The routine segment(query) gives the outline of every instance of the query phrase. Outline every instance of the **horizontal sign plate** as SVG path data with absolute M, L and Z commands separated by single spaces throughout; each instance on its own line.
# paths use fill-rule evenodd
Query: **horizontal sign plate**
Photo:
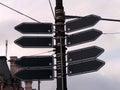
M 15 74 L 16 77 L 24 81 L 25 80 L 34 80 L 32 81 L 41 80 L 53 80 L 54 78 L 54 72 L 53 68 L 49 69 L 40 69 L 36 70 L 32 69 L 25 69 L 20 71 Z
M 70 35 L 67 36 L 67 46 L 73 46 L 74 45 L 86 43 L 92 41 L 96 40 L 102 33 L 103 32 L 95 29 L 91 29 L 89 30 L 78 33 Z
M 48 34 L 53 33 L 53 24 L 51 23 L 33 23 L 25 22 L 23 23 L 22 23 L 16 26 L 15 29 L 20 32 L 24 34 Z
M 52 37 L 48 37 L 36 36 L 24 36 L 16 40 L 15 41 L 16 44 L 24 48 L 41 48 L 46 47 L 44 48 L 49 48 L 53 47 L 53 38 Z
M 54 64 L 53 59 L 54 59 L 53 56 L 24 56 L 15 61 L 16 64 L 22 67 L 53 67 Z
M 91 14 L 93 15 L 90 15 L 80 18 L 75 19 L 67 22 L 66 25 L 66 31 L 68 32 L 72 32 L 73 31 L 82 29 L 90 27 L 95 25 L 101 18 L 100 16 L 95 15 Z
M 93 46 L 85 48 L 84 48 L 72 51 L 69 51 L 67 54 L 68 63 L 72 62 L 70 63 L 74 62 L 78 61 L 76 62 L 82 62 L 90 59 L 91 58 L 96 58 L 104 52 L 104 49 L 101 48 L 97 46 Z
M 68 75 L 70 76 L 80 74 L 88 73 L 98 71 L 103 65 L 104 67 L 105 62 L 101 60 L 95 59 L 91 60 L 89 60 L 85 62 L 77 63 L 71 64 L 73 63 L 69 64 L 68 65 Z

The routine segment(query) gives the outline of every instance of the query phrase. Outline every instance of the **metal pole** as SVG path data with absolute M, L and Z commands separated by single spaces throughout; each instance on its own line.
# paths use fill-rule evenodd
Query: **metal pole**
M 56 51 L 55 49 L 56 53 L 56 60 L 57 68 L 56 66 L 57 72 L 57 89 L 55 90 L 67 90 L 67 86 L 66 71 L 66 56 L 65 58 L 66 53 L 65 40 L 65 32 L 64 28 L 65 16 L 63 4 L 62 0 L 56 0 L 55 15 L 55 32 L 56 46 L 55 45 Z
M 40 90 L 40 80 L 38 80 L 38 90 Z
M 8 40 L 6 40 L 5 43 L 6 51 L 5 52 L 7 58 L 8 48 Z

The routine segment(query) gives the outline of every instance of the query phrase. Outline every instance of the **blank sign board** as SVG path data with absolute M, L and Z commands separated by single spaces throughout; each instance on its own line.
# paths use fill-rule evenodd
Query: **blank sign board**
M 53 38 L 52 37 L 48 37 L 36 36 L 24 36 L 16 40 L 15 41 L 16 44 L 24 48 L 45 48 L 43 47 L 48 48 L 53 47 Z
M 15 74 L 16 77 L 22 80 L 35 80 L 33 81 L 40 80 L 53 80 L 54 79 L 54 75 L 53 68 L 49 69 L 51 68 L 47 69 L 41 69 L 37 70 L 31 69 L 25 69 L 20 71 Z
M 53 67 L 54 63 L 53 60 L 53 56 L 24 56 L 15 61 L 16 64 L 22 67 Z
M 92 41 L 96 40 L 102 33 L 103 32 L 95 29 L 91 29 L 89 30 L 78 33 L 70 35 L 67 36 L 67 46 L 73 46 L 74 45 L 86 43 Z
M 76 50 L 71 51 L 70 50 L 67 54 L 68 63 L 73 62 L 82 62 L 87 60 L 91 58 L 96 58 L 104 52 L 104 49 L 101 48 L 97 46 L 93 46 L 89 47 Z
M 95 15 L 91 14 L 93 15 L 84 16 L 86 17 L 79 18 L 66 22 L 66 31 L 68 32 L 72 32 L 73 31 L 82 29 L 90 27 L 95 25 L 101 18 L 100 16 Z
M 20 32 L 24 34 L 48 34 L 53 33 L 53 24 L 51 23 L 31 23 L 25 22 L 23 23 L 22 23 L 16 26 L 15 29 Z
M 68 75 L 70 76 L 80 74 L 88 73 L 98 71 L 103 65 L 104 67 L 105 62 L 101 60 L 95 59 L 91 60 L 89 60 L 85 62 L 78 63 L 74 63 L 68 64 Z

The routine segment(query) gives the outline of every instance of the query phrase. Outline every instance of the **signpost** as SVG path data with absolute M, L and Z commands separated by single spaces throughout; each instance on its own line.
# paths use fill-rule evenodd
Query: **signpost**
M 53 32 L 53 24 L 51 23 L 31 23 L 25 22 L 23 23 L 22 23 L 16 26 L 15 29 L 20 32 L 24 34 L 52 34 Z
M 36 81 L 41 80 L 53 80 L 54 78 L 54 73 L 53 68 L 37 69 L 30 69 L 32 68 L 28 69 L 30 68 L 26 69 L 28 68 L 24 69 L 16 73 L 15 76 L 20 79 L 24 81 L 27 80 L 32 80 Z
M 91 14 L 93 15 L 89 15 L 82 18 L 79 18 L 66 22 L 66 31 L 68 32 L 72 32 L 73 31 L 82 29 L 90 27 L 95 25 L 101 18 L 102 17 L 98 16 Z
M 92 29 L 78 33 L 66 36 L 65 29 L 64 31 L 65 21 L 65 15 L 64 11 L 63 2 L 62 0 L 56 0 L 55 15 L 55 36 L 54 34 L 55 41 L 55 45 L 53 45 L 53 37 L 44 36 L 24 36 L 16 40 L 15 43 L 20 46 L 24 48 L 51 48 L 55 47 L 56 61 L 56 75 L 57 79 L 56 82 L 57 87 L 56 90 L 67 90 L 66 65 L 66 43 L 64 42 L 67 42 L 67 47 L 88 42 L 96 40 L 102 33 L 103 32 L 95 29 Z M 17 60 L 16 63 L 17 64 L 24 68 L 24 69 L 16 73 L 16 77 L 23 80 L 53 80 L 54 76 L 53 61 L 53 57 L 50 56 L 46 57 L 36 56 L 38 57 L 32 56 L 24 56 Z M 106 62 L 97 59 L 97 57 L 104 51 L 102 48 L 95 46 L 91 46 L 93 47 L 90 47 L 73 51 L 71 51 L 67 53 L 68 57 L 68 74 L 69 76 L 78 74 L 91 72 L 99 70 L 105 63 Z M 53 24 L 51 23 L 22 23 L 15 27 L 15 29 L 24 34 L 49 34 L 53 33 Z M 80 18 L 79 18 L 66 22 L 66 32 L 68 32 L 68 33 L 73 31 L 82 29 L 90 27 L 95 25 L 101 18 L 100 16 L 94 15 L 93 14 Z
M 90 60 L 94 60 L 90 58 L 96 58 L 101 55 L 104 51 L 105 50 L 97 46 L 92 46 L 90 47 L 84 48 L 72 51 L 68 52 L 67 55 L 68 63 L 73 62 L 77 62 L 77 61 L 81 62 L 85 61 L 89 59 Z
M 16 63 L 16 64 L 22 67 L 53 67 L 54 65 L 54 63 L 53 58 L 54 60 L 53 56 L 23 56 L 14 62 Z
M 89 30 L 78 33 L 70 35 L 67 36 L 67 46 L 71 46 L 79 44 L 81 44 L 92 41 L 96 40 L 102 33 L 103 32 L 95 29 L 91 29 Z
M 15 41 L 16 44 L 24 48 L 42 48 L 40 47 L 45 48 L 49 48 L 53 47 L 53 38 L 51 37 L 43 36 L 45 37 L 39 36 L 24 36 L 20 38 Z
M 68 75 L 70 76 L 80 74 L 88 73 L 98 71 L 103 65 L 104 67 L 105 62 L 97 59 L 93 58 L 93 60 L 89 60 L 89 59 L 85 62 L 80 63 L 82 62 L 73 63 L 69 64 L 68 67 Z

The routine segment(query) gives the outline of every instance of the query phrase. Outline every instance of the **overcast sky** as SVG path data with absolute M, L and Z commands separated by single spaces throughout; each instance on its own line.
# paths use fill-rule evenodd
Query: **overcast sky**
M 81 48 L 95 45 L 105 49 L 105 52 L 99 57 L 98 58 L 106 62 L 105 66 L 102 67 L 99 71 L 91 73 L 67 77 L 68 90 L 120 90 L 120 77 L 119 79 L 120 73 L 120 34 L 102 34 L 96 41 L 68 48 L 68 50 L 80 49 Z M 14 29 L 15 26 L 23 22 L 35 22 L 26 17 L 19 14 L 1 5 L 0 6 L 0 13 L 1 11 L 0 18 L 0 54 L 1 56 L 5 55 L 5 40 L 8 40 L 9 44 L 8 51 L 8 60 L 10 56 L 17 56 L 19 57 L 27 55 L 41 55 L 40 53 L 46 52 L 53 49 L 40 49 L 42 48 L 36 49 L 30 49 L 22 48 L 13 43 L 15 40 L 23 35 Z M 68 15 L 72 15 L 85 16 L 91 14 L 99 15 L 103 18 L 118 19 L 120 19 L 120 0 L 64 0 L 64 5 L 65 13 Z M 50 22 L 54 23 L 54 19 L 49 5 L 48 0 L 0 0 L 0 2 L 5 4 L 17 10 L 34 18 L 41 22 Z M 104 21 L 100 20 L 93 28 L 100 30 L 104 33 L 113 33 L 120 32 L 120 22 L 114 22 Z M 42 81 L 41 84 L 41 90 L 56 90 L 56 82 L 55 80 L 53 81 Z M 52 1 L 53 9 L 55 6 L 55 0 L 50 0 Z M 37 83 L 34 83 L 33 85 L 35 89 L 36 84 Z M 50 53 L 44 53 L 48 55 Z

